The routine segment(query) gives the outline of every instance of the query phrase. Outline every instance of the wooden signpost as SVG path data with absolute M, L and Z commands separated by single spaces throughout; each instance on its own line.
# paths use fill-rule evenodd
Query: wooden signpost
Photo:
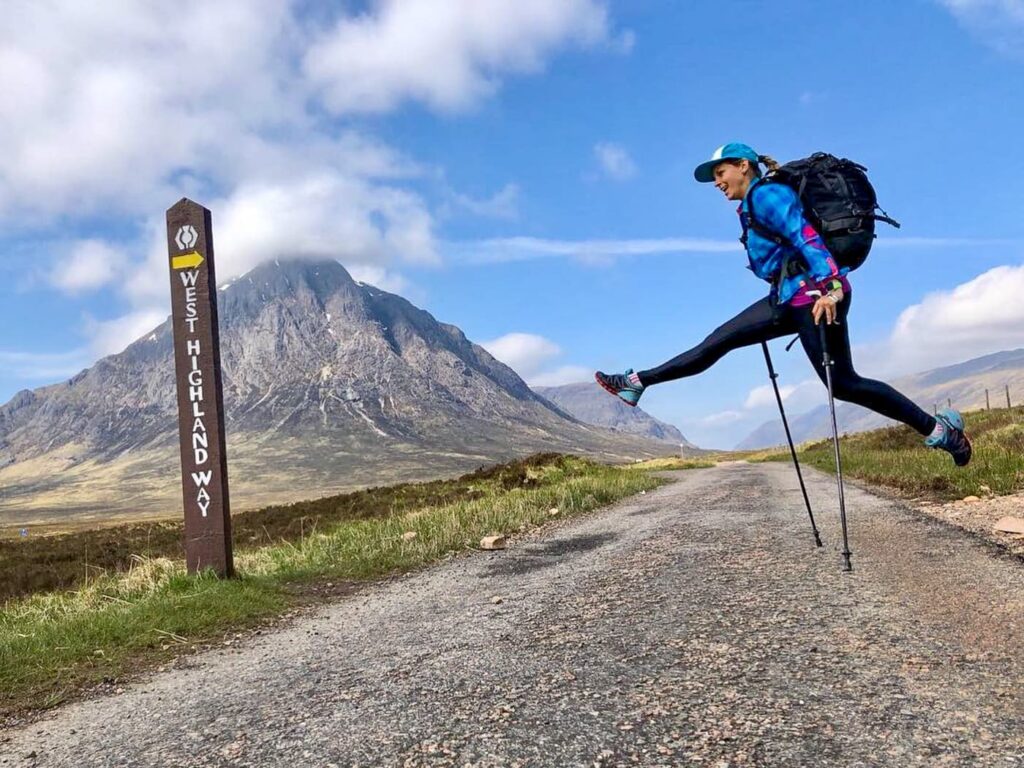
M 232 549 L 215 271 L 210 211 L 191 200 L 183 199 L 166 211 L 179 423 L 180 448 L 184 510 L 184 533 L 187 567 L 189 574 L 212 567 L 222 578 L 234 575 Z

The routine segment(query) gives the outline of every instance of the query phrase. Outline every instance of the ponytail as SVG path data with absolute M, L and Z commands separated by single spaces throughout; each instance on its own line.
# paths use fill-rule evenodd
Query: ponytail
M 766 155 L 758 155 L 758 162 L 766 167 L 768 172 L 771 173 L 777 170 L 780 166 L 780 164 L 770 156 Z

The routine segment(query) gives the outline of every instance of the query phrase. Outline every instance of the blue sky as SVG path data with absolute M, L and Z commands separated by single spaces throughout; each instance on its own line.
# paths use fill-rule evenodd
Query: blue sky
M 692 178 L 692 168 L 723 142 L 742 140 L 784 162 L 822 149 L 867 164 L 882 205 L 905 226 L 899 232 L 884 228 L 870 262 L 853 276 L 852 337 L 861 374 L 890 377 L 1024 344 L 1024 203 L 1015 183 L 1024 173 L 1024 2 L 1020 0 L 917 0 L 851 3 L 726 1 L 472 0 L 316 4 L 289 2 L 157 2 L 135 10 L 85 11 L 69 0 L 47 4 L 15 2 L 0 24 L 0 66 L 12 91 L 0 106 L 0 276 L 0 403 L 19 390 L 59 381 L 148 331 L 169 311 L 162 212 L 185 194 L 212 209 L 219 275 L 223 280 L 273 257 L 297 255 L 338 258 L 356 277 L 402 294 L 492 350 L 533 384 L 586 380 L 594 369 L 649 368 L 683 351 L 767 290 L 745 269 L 733 204 Z M 730 447 L 775 411 L 759 349 L 735 352 L 699 378 L 666 384 L 646 392 L 641 405 L 703 446 Z M 822 390 L 798 347 L 788 354 L 776 343 L 776 362 L 793 412 L 821 403 Z

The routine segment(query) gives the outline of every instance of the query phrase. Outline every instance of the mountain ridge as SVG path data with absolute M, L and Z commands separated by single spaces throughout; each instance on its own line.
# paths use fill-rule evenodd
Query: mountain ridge
M 642 436 L 671 443 L 676 447 L 699 450 L 697 446 L 687 440 L 677 427 L 657 419 L 638 406 L 631 407 L 602 389 L 594 382 L 580 382 L 557 386 L 533 386 L 534 391 L 583 422 L 612 429 L 620 432 Z
M 404 298 L 355 281 L 337 261 L 281 260 L 264 264 L 218 289 L 222 365 L 232 498 L 285 500 L 311 492 L 446 475 L 541 450 L 558 450 L 620 461 L 665 453 L 664 445 L 586 425 L 532 391 L 516 373 L 469 339 L 457 326 L 439 321 Z M 177 423 L 171 318 L 121 351 L 105 358 L 65 382 L 19 393 L 0 408 L 0 520 L 11 510 L 42 509 L 56 515 L 66 507 L 91 514 L 107 508 L 167 509 L 181 504 L 174 490 L 178 482 Z
M 1005 405 L 1004 385 L 1019 393 L 1016 402 L 1024 401 L 1024 348 L 1002 351 L 897 378 L 889 383 L 931 414 L 935 407 L 944 407 L 949 399 L 957 409 L 967 410 L 985 407 L 985 389 L 989 388 L 991 405 L 998 408 Z M 826 404 L 788 418 L 795 443 L 831 436 L 830 414 Z M 840 433 L 864 431 L 894 424 L 891 420 L 862 407 L 837 401 L 836 416 Z M 785 444 L 785 434 L 778 418 L 762 423 L 735 446 L 738 451 Z

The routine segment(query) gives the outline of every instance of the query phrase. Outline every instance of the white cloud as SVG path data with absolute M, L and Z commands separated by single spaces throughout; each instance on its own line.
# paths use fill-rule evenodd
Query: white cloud
M 95 289 L 110 283 L 122 270 L 123 266 L 127 261 L 127 257 L 122 249 L 98 239 L 87 239 L 72 244 L 66 257 L 60 260 L 52 269 L 49 275 L 50 284 L 67 293 L 74 294 Z
M 714 413 L 697 420 L 695 423 L 702 427 L 712 427 L 723 426 L 734 423 L 741 420 L 747 415 L 739 411 L 729 410 L 720 412 Z
M 1020 240 L 1001 238 L 969 238 L 915 237 L 890 237 L 880 237 L 872 249 L 873 254 L 876 250 L 898 249 L 897 250 L 920 248 L 951 247 L 1001 247 L 1018 245 Z
M 266 260 L 283 256 L 326 258 L 336 257 L 345 262 L 377 264 L 398 261 L 425 264 L 437 263 L 432 220 L 422 200 L 413 194 L 401 189 L 371 185 L 333 172 L 276 184 L 258 183 L 239 187 L 229 198 L 221 202 L 215 235 L 219 263 L 225 264 L 225 276 L 240 274 Z
M 820 380 L 816 377 L 811 377 L 791 385 L 779 385 L 780 394 L 784 404 L 790 409 L 796 412 L 802 411 L 823 403 L 825 390 Z M 777 402 L 773 386 L 769 383 L 754 388 L 749 392 L 742 409 L 749 411 L 764 407 L 777 408 Z
M 346 267 L 353 279 L 391 293 L 399 294 L 407 299 L 412 286 L 402 275 L 375 265 L 361 265 L 357 264 Z
M 804 412 L 827 403 L 827 391 L 824 384 L 817 376 L 812 376 L 797 383 L 783 399 L 786 406 L 794 412 Z
M 0 349 L 0 365 L 7 376 L 28 380 L 65 379 L 86 368 L 99 358 L 121 352 L 130 344 L 147 334 L 166 320 L 170 312 L 166 310 L 155 309 L 134 311 L 126 315 L 103 321 L 97 320 L 89 315 L 84 315 L 81 331 L 88 341 L 85 346 L 64 353 L 30 353 Z
M 5 97 L 0 103 L 0 216 L 31 230 L 62 216 L 144 215 L 161 210 L 183 194 L 206 199 L 228 195 L 240 184 L 292 182 L 320 169 L 355 178 L 397 178 L 417 170 L 381 143 L 323 121 L 318 95 L 324 88 L 396 106 L 409 94 L 410 79 L 426 78 L 439 101 L 449 78 L 495 86 L 498 73 L 534 71 L 566 44 L 606 42 L 610 30 L 605 5 L 597 0 L 465 0 L 441 4 L 423 0 L 379 0 L 363 15 L 298 15 L 304 5 L 293 0 L 266 0 L 256 8 L 248 0 L 194 1 L 87 5 L 71 0 L 11 0 L 0 20 L 0 70 L 5 73 Z M 351 52 L 349 45 L 372 47 L 372 58 L 356 57 L 356 71 L 331 71 L 327 79 L 311 79 L 301 63 Z M 474 98 L 456 84 L 450 92 L 456 102 Z M 493 205 L 507 205 L 514 193 L 505 189 Z
M 132 263 L 126 270 L 127 274 L 120 286 L 120 291 L 133 307 L 153 309 L 170 306 L 166 221 L 163 216 L 153 216 L 147 220 L 142 233 L 133 243 L 132 249 L 145 255 L 143 259 Z M 221 252 L 218 234 L 217 218 L 213 222 L 213 238 L 218 282 L 231 278 L 221 266 Z
M 84 329 L 89 339 L 91 351 L 98 358 L 122 352 L 127 346 L 151 331 L 166 320 L 170 312 L 157 309 L 142 309 L 111 320 L 99 321 L 87 316 L 84 325 Z
M 278 0 L 262 3 L 258 14 L 246 0 L 226 0 L 213 4 L 192 0 L 129 4 L 84 4 L 71 0 L 43 3 L 17 0 L 6 4 L 0 27 L 0 67 L 5 73 L 5 97 L 0 103 L 0 215 L 18 214 L 35 224 L 64 213 L 79 217 L 100 212 L 151 210 L 174 199 L 175 177 L 193 171 L 195 184 L 223 175 L 222 155 L 262 133 L 297 125 L 305 119 L 302 91 L 288 81 L 288 53 L 295 28 L 288 3 Z
M 448 244 L 445 251 L 456 259 L 471 263 L 498 263 L 556 256 L 566 256 L 585 264 L 606 263 L 618 257 L 688 252 L 696 253 L 731 252 L 743 250 L 736 240 L 714 240 L 695 238 L 676 238 L 621 240 L 586 240 L 574 241 L 545 239 L 530 237 L 510 237 Z
M 527 381 L 530 386 L 557 386 L 593 380 L 594 371 L 587 367 L 572 365 L 567 365 L 531 376 Z
M 482 342 L 481 345 L 497 359 L 510 367 L 531 386 L 557 386 L 591 380 L 593 375 L 593 369 L 576 365 L 561 365 L 554 368 L 547 367 L 557 358 L 563 354 L 561 347 L 553 341 L 539 335 L 523 333 L 510 333 L 493 340 Z
M 333 257 L 395 287 L 403 284 L 392 270 L 395 263 L 436 263 L 435 223 L 425 198 L 407 183 L 428 171 L 368 134 L 323 117 L 325 108 L 339 113 L 390 110 L 414 99 L 439 110 L 468 106 L 497 89 L 501 77 L 540 71 L 551 57 L 570 47 L 631 48 L 632 34 L 613 39 L 605 0 L 462 0 L 439 4 L 428 0 L 376 0 L 365 10 L 318 11 L 297 0 L 266 0 L 255 6 L 248 0 L 156 0 L 146 3 L 84 4 L 75 0 L 9 0 L 0 19 L 0 71 L 4 71 L 4 96 L 0 105 L 0 222 L 53 243 L 40 271 L 58 289 L 73 293 L 116 283 L 130 306 L 123 320 L 89 324 L 96 348 L 109 350 L 133 336 L 138 318 L 152 318 L 167 306 L 166 245 L 162 212 L 183 194 L 206 203 L 213 212 L 219 278 L 226 280 L 272 257 L 301 255 Z M 72 251 L 50 235 L 56 226 L 115 222 L 125 238 L 82 242 Z M 462 205 L 480 215 L 513 216 L 519 190 L 510 184 L 489 200 L 460 199 Z
M 444 245 L 445 255 L 457 261 L 475 264 L 500 263 L 558 256 L 568 257 L 582 264 L 604 266 L 621 257 L 683 253 L 701 253 L 742 252 L 742 246 L 734 239 L 720 240 L 686 237 L 662 238 L 642 238 L 623 240 L 561 240 L 538 238 L 527 235 L 474 241 L 449 242 Z M 875 249 L 904 249 L 971 246 L 976 247 L 995 247 L 1018 244 L 1019 241 L 1007 239 L 888 237 L 878 241 Z
M 490 198 L 482 200 L 478 200 L 466 195 L 458 193 L 452 193 L 452 199 L 457 206 L 478 216 L 513 220 L 518 218 L 518 210 L 520 190 L 517 184 L 509 183 Z
M 776 404 L 776 398 L 773 386 L 770 384 L 759 386 L 751 390 L 746 399 L 743 407 L 747 410 Z M 795 385 L 784 385 L 779 387 L 780 395 L 784 402 L 796 389 Z
M 620 145 L 608 142 L 595 144 L 594 153 L 604 174 L 611 179 L 619 181 L 630 179 L 636 175 L 637 169 L 635 164 L 627 150 Z
M 735 431 L 741 423 L 748 422 L 755 424 L 760 420 L 766 418 L 765 411 L 774 412 L 774 418 L 778 418 L 778 404 L 771 383 L 758 386 L 750 390 L 741 408 L 724 410 L 696 419 L 689 420 L 690 425 L 698 429 L 714 429 L 728 427 Z M 805 412 L 826 402 L 826 391 L 818 377 L 805 379 L 793 385 L 780 385 L 780 394 L 784 403 L 787 416 L 791 418 L 793 414 Z
M 950 290 L 929 294 L 919 303 L 909 307 L 901 313 L 882 352 L 873 352 L 884 358 L 878 368 L 890 373 L 906 373 L 918 371 L 1024 345 L 1024 303 L 1014 298 L 1024 294 L 1024 265 L 996 267 Z
M 389 267 L 397 263 L 434 264 L 438 261 L 431 217 L 422 198 L 400 188 L 374 184 L 363 179 L 328 170 L 315 175 L 276 182 L 256 182 L 237 187 L 228 198 L 212 201 L 214 250 L 219 284 L 239 276 L 264 262 L 278 258 L 338 259 L 359 279 L 400 294 L 409 285 Z M 169 302 L 166 227 L 163 215 L 148 219 L 141 235 L 129 245 L 121 246 L 110 242 L 90 241 L 85 253 L 97 261 L 105 253 L 119 253 L 129 249 L 146 255 L 141 261 L 117 265 L 119 291 L 133 309 L 121 319 L 86 325 L 86 333 L 93 337 L 92 346 L 108 355 L 117 343 L 133 341 L 138 335 L 133 319 L 168 314 Z M 126 325 L 120 332 L 112 328 L 119 323 Z
M 393 109 L 409 97 L 436 106 L 466 105 L 497 88 L 499 75 L 542 70 L 546 60 L 566 46 L 609 42 L 610 24 L 603 0 L 449 0 L 376 0 L 365 13 L 313 14 L 298 0 L 266 0 L 257 6 L 246 0 L 155 0 L 149 3 L 84 5 L 76 0 L 9 0 L 0 19 L 0 71 L 5 72 L 5 97 L 0 103 L 0 212 L 46 217 L 65 212 L 141 211 L 164 205 L 178 193 L 229 186 L 256 170 L 317 167 L 324 162 L 340 170 L 331 150 L 357 158 L 345 137 L 320 119 L 322 94 L 334 106 L 352 99 L 357 111 Z M 618 44 L 628 46 L 632 37 L 626 32 Z
M 64 353 L 29 353 L 0 350 L 0 364 L 6 376 L 27 380 L 44 380 L 65 379 L 87 367 L 93 357 L 88 349 L 77 349 Z
M 439 110 L 462 110 L 496 91 L 503 73 L 533 73 L 542 70 L 546 58 L 565 43 L 587 46 L 609 41 L 609 20 L 605 4 L 596 0 L 464 0 L 374 0 L 369 11 L 359 16 L 342 16 L 330 31 L 320 34 L 303 57 L 303 70 L 320 91 L 327 107 L 337 114 L 387 112 L 407 100 L 419 101 Z
M 1015 56 L 1024 55 L 1024 0 L 937 0 L 941 5 L 948 9 L 963 26 L 985 44 L 1006 55 Z
M 486 341 L 479 344 L 497 359 L 514 369 L 522 378 L 527 379 L 539 373 L 542 367 L 552 359 L 561 354 L 561 348 L 553 342 L 539 335 L 515 332 L 507 334 L 491 341 Z

